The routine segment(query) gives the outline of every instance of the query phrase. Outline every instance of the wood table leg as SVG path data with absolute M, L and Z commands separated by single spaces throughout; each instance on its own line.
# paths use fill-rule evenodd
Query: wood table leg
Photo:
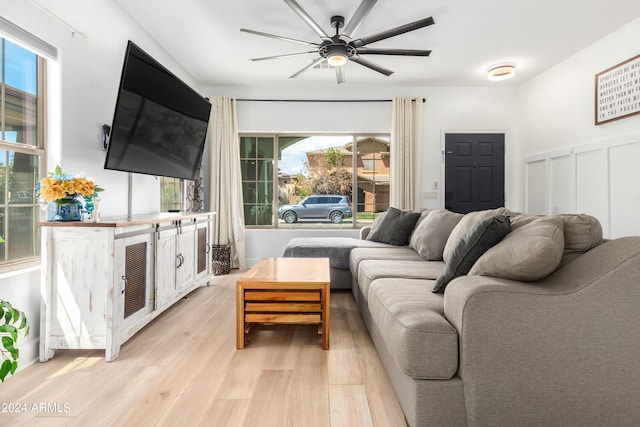
M 245 316 L 244 305 L 245 307 L 244 298 L 244 286 L 238 282 L 236 285 L 236 345 L 237 349 L 244 349 L 245 341 Z
M 328 350 L 330 346 L 330 284 L 324 284 L 322 288 L 322 346 L 323 350 Z

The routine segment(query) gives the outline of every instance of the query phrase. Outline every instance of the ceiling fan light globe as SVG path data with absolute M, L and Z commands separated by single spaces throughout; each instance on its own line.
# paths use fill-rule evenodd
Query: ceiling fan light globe
M 327 56 L 327 60 L 328 64 L 334 67 L 339 67 L 345 65 L 348 59 L 347 56 L 340 54 L 334 54 L 328 57 Z

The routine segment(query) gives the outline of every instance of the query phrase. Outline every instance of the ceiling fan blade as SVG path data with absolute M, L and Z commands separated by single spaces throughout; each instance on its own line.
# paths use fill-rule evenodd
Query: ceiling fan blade
M 355 55 L 349 58 L 352 61 L 371 69 L 387 76 L 388 76 L 394 73 L 390 70 L 380 66 L 370 61 L 364 59 L 358 56 Z
M 283 0 L 312 28 L 316 32 L 321 39 L 331 40 L 331 38 L 313 19 L 295 0 Z
M 290 79 L 295 78 L 299 76 L 301 74 L 308 69 L 313 67 L 317 65 L 326 60 L 325 58 L 321 57 L 320 57 L 309 64 L 294 74 L 289 77 Z
M 239 31 L 248 33 L 267 37 L 291 42 L 305 45 L 310 46 L 319 46 L 319 44 L 291 38 L 281 36 L 262 32 L 241 28 Z
M 337 82 L 339 84 L 344 83 L 345 81 L 345 73 L 344 66 L 338 66 L 340 67 L 335 67 Z
M 359 39 L 353 41 L 352 44 L 357 48 L 382 40 L 412 31 L 434 24 L 434 21 L 432 17 L 428 17 L 414 22 L 390 29 L 370 36 Z
M 305 55 L 316 54 L 319 52 L 315 51 L 308 51 L 310 52 L 305 52 L 286 54 L 271 56 L 266 57 L 252 58 L 251 61 L 259 61 L 275 59 L 289 57 L 303 56 Z
M 370 12 L 378 0 L 362 0 L 362 1 L 358 8 L 344 29 L 342 33 L 347 37 L 352 38 L 358 29 L 360 25 Z
M 369 54 L 374 55 L 388 55 L 411 56 L 430 56 L 431 50 L 400 49 L 384 48 L 370 48 L 362 47 L 356 49 L 356 53 L 359 55 Z

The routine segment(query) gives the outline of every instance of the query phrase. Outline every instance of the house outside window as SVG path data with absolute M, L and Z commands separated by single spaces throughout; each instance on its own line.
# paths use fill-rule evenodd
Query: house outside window
M 178 178 L 166 177 L 159 177 L 161 194 L 160 197 L 160 212 L 179 211 L 183 210 L 183 180 Z
M 30 51 L 0 37 L 0 232 L 0 269 L 8 269 L 23 262 L 35 262 L 40 252 L 39 222 L 40 210 L 34 188 L 39 181 L 45 152 L 44 147 L 45 85 L 46 61 Z
M 261 135 L 241 134 L 240 139 L 240 158 L 242 174 L 245 223 L 248 227 L 279 228 L 304 227 L 319 227 L 350 228 L 370 224 L 377 215 L 389 207 L 389 134 L 369 135 L 337 134 L 325 135 L 305 134 L 287 135 Z M 339 210 L 337 217 L 331 213 Z

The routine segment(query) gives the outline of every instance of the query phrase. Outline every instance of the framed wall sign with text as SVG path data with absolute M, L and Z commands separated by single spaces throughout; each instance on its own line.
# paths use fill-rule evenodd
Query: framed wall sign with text
M 604 123 L 634 115 L 640 114 L 640 54 L 628 60 L 614 66 L 595 75 L 595 125 L 599 125 Z

